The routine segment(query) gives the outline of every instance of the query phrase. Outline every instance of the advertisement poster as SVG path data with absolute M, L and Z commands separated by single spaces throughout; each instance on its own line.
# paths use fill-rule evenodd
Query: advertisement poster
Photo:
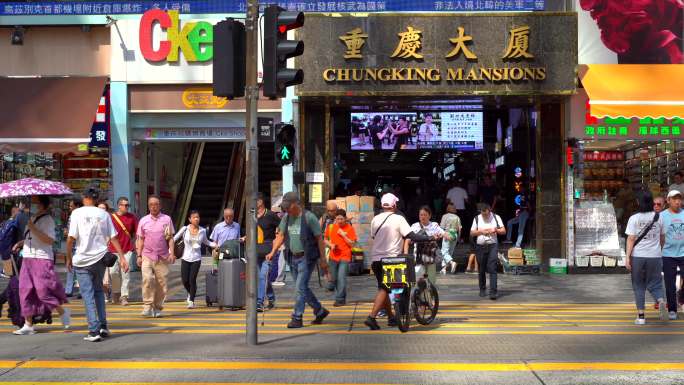
M 636 1 L 614 0 L 576 0 L 579 28 L 579 64 L 679 64 L 684 63 L 682 36 L 684 32 L 683 18 L 684 14 L 684 3 L 680 0 L 644 0 Z

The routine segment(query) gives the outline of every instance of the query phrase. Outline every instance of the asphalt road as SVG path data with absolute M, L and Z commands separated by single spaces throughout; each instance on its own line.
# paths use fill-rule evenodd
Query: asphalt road
M 378 332 L 369 331 L 362 323 L 369 310 L 374 284 L 370 277 L 352 277 L 348 305 L 342 308 L 332 308 L 332 295 L 319 288 L 315 278 L 311 281 L 318 295 L 331 310 L 331 315 L 322 326 L 310 326 L 311 314 L 309 310 L 305 317 L 306 328 L 292 331 L 285 328 L 292 306 L 292 284 L 278 289 L 278 307 L 260 317 L 260 346 L 250 347 L 245 344 L 245 311 L 230 312 L 202 306 L 193 310 L 185 309 L 176 265 L 172 271 L 172 295 L 162 319 L 141 318 L 139 303 L 128 307 L 109 305 L 107 310 L 112 337 L 100 344 L 82 341 L 85 329 L 82 303 L 75 301 L 70 305 L 74 310 L 73 328 L 66 332 L 56 324 L 39 327 L 40 333 L 33 336 L 13 336 L 9 320 L 0 321 L 0 384 L 17 383 L 89 384 L 132 383 L 178 384 L 193 383 L 242 384 L 648 384 L 684 384 L 684 321 L 661 322 L 652 308 L 647 313 L 647 326 L 635 326 L 630 283 L 627 275 L 502 276 L 500 286 L 501 297 L 497 302 L 477 298 L 476 275 L 441 276 L 438 282 L 442 304 L 438 319 L 430 326 L 413 326 L 407 334 L 385 326 Z M 139 293 L 139 278 L 137 274 L 133 280 L 133 293 Z

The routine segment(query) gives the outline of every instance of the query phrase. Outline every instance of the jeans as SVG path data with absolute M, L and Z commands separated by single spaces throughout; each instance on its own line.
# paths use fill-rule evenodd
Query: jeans
M 111 276 L 111 289 L 112 293 L 120 294 L 123 297 L 129 297 L 129 287 L 130 271 L 127 272 L 122 270 L 119 263 L 118 258 L 115 264 L 110 270 Z M 129 262 L 133 253 L 132 251 L 124 253 L 124 258 L 125 256 L 127 262 Z
M 332 281 L 328 285 L 328 290 L 335 290 L 335 297 L 336 301 L 346 301 L 346 283 L 349 270 L 349 262 L 343 261 L 335 261 L 331 259 L 329 265 Z
M 81 295 L 82 295 L 85 307 L 88 325 L 88 329 L 91 335 L 99 334 L 100 329 L 106 329 L 107 325 L 105 309 L 105 300 L 103 286 L 103 279 L 105 271 L 105 266 L 101 260 L 94 264 L 86 267 L 74 267 L 74 271 L 78 280 Z
M 72 272 L 67 270 L 65 286 L 65 293 L 68 295 L 72 295 L 75 284 L 75 282 L 76 276 L 72 268 Z
M 677 275 L 677 266 L 684 272 L 684 257 L 663 257 L 662 260 L 666 294 L 667 295 L 668 311 L 673 312 L 677 311 L 676 279 Z
M 451 250 L 453 245 L 456 241 L 449 241 L 443 238 L 442 243 L 441 251 L 443 258 L 443 264 L 446 265 L 450 263 L 453 259 L 453 257 L 450 253 Z
M 662 258 L 648 258 L 632 257 L 631 262 L 632 267 L 631 276 L 637 310 L 641 311 L 645 310 L 645 295 L 647 289 L 656 301 L 664 298 L 663 287 L 661 273 L 663 269 L 663 262 Z
M 274 280 L 277 282 L 284 282 L 285 278 L 286 263 L 283 251 L 279 251 L 278 254 L 278 262 L 277 266 L 278 270 L 277 278 Z
M 190 301 L 194 301 L 195 299 L 197 288 L 197 278 L 201 265 L 201 261 L 189 262 L 185 260 L 181 260 L 181 277 L 183 285 L 190 297 Z
M 510 219 L 507 223 L 507 240 L 510 241 L 512 240 L 513 225 L 518 224 L 518 234 L 515 246 L 519 248 L 521 246 L 525 232 L 526 221 L 527 221 L 529 217 L 529 212 L 526 210 L 522 210 L 516 218 Z
M 312 272 L 316 269 L 317 261 L 308 261 L 305 256 L 298 258 L 293 258 L 290 264 L 290 269 L 292 273 L 295 284 L 296 291 L 295 296 L 295 304 L 292 316 L 295 319 L 301 320 L 302 319 L 306 304 L 312 307 L 315 316 L 317 316 L 322 313 L 324 309 L 310 288 L 309 283 Z
M 276 302 L 275 294 L 271 283 L 269 279 L 269 273 L 272 265 L 272 261 L 265 260 L 260 264 L 259 276 L 259 280 L 257 298 L 257 305 L 263 305 L 265 294 L 268 298 L 269 302 Z
M 490 277 L 490 293 L 497 293 L 497 278 L 498 256 L 498 244 L 490 244 L 488 245 L 477 245 L 476 250 L 478 266 L 478 278 L 480 290 L 486 290 L 486 273 L 489 273 Z

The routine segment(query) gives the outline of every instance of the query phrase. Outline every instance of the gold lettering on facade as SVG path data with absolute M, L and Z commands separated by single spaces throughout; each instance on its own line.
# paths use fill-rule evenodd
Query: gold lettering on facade
M 510 36 L 507 49 L 502 59 L 516 59 L 521 58 L 530 59 L 535 57 L 529 53 L 529 41 L 530 27 L 525 25 L 520 27 L 514 28 L 510 30 Z
M 451 52 L 446 55 L 446 58 L 451 58 L 457 56 L 462 51 L 464 55 L 468 60 L 474 60 L 478 57 L 466 46 L 466 42 L 470 42 L 473 40 L 472 36 L 465 35 L 463 26 L 457 28 L 458 33 L 458 37 L 450 38 L 449 41 L 455 45 Z
M 504 83 L 522 81 L 544 81 L 547 76 L 546 67 L 494 67 L 466 66 L 441 69 L 437 68 L 403 67 L 387 68 L 389 67 L 373 68 L 328 68 L 322 71 L 322 79 L 328 83 L 358 83 L 371 82 L 378 83 L 403 82 L 440 83 L 443 77 L 447 82 L 477 82 Z
M 418 59 L 422 59 L 423 55 L 417 52 L 421 47 L 421 35 L 422 31 L 414 29 L 412 26 L 408 26 L 405 32 L 398 33 L 400 40 L 395 50 L 391 56 L 393 58 L 398 58 L 407 59 L 411 58 Z
M 363 56 L 361 52 L 361 49 L 365 43 L 365 39 L 369 36 L 363 32 L 361 28 L 356 28 L 339 37 L 339 38 L 346 46 L 347 50 L 344 56 L 345 59 L 363 59 Z

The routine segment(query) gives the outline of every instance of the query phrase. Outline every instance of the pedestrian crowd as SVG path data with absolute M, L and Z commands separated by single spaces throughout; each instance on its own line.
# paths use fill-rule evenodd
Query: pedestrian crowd
M 71 310 L 65 306 L 77 285 L 84 304 L 88 330 L 85 341 L 99 341 L 110 336 L 106 314 L 106 302 L 129 306 L 131 268 L 139 268 L 142 276 L 142 317 L 161 318 L 168 292 L 169 266 L 180 258 L 181 281 L 187 293 L 187 309 L 196 308 L 197 282 L 205 246 L 216 256 L 224 248 L 240 247 L 245 240 L 232 209 L 224 209 L 224 220 L 214 226 L 211 234 L 201 226 L 199 211 L 190 210 L 186 224 L 176 231 L 170 217 L 162 212 L 160 199 L 154 195 L 148 198 L 148 214 L 139 219 L 129 211 L 130 201 L 124 197 L 118 198 L 115 212 L 102 200 L 96 188 L 88 188 L 79 199 L 72 200 L 66 231 L 66 282 L 63 286 L 55 270 L 53 244 L 57 235 L 48 197 L 34 197 L 38 210 L 31 218 L 21 206 L 13 208 L 11 217 L 0 225 L 0 256 L 3 261 L 3 274 L 16 277 L 19 306 L 16 335 L 36 334 L 35 324 L 51 320 L 53 311 L 57 313 L 64 328 L 71 326 Z M 518 225 L 517 247 L 521 245 L 530 209 L 523 197 L 515 216 L 505 223 L 494 211 L 498 195 L 490 179 L 485 179 L 477 215 L 468 219 L 466 209 L 469 197 L 463 186 L 457 185 L 446 193 L 445 212 L 440 221 L 433 221 L 433 209 L 427 204 L 414 209 L 416 222 L 410 225 L 399 206 L 401 199 L 391 192 L 385 193 L 380 201 L 381 209 L 371 222 L 371 270 L 377 281 L 378 290 L 371 311 L 364 323 L 372 330 L 381 329 L 376 317 L 387 316 L 388 326 L 396 326 L 383 276 L 381 258 L 418 253 L 420 243 L 433 242 L 436 258 L 424 266 L 426 276 L 434 285 L 438 274 L 456 273 L 456 245 L 465 241 L 471 245 L 465 269 L 467 273 L 477 271 L 480 296 L 496 300 L 498 296 L 497 273 L 500 236 L 512 243 L 512 227 Z M 330 312 L 320 302 L 310 287 L 311 275 L 318 270 L 327 280 L 326 289 L 335 294 L 334 308 L 347 305 L 348 282 L 352 253 L 358 237 L 346 212 L 333 200 L 327 202 L 325 214 L 319 218 L 305 208 L 296 192 L 288 192 L 269 209 L 262 194 L 258 196 L 256 209 L 258 274 L 257 311 L 264 312 L 277 306 L 274 286 L 283 286 L 285 264 L 289 266 L 294 286 L 294 306 L 287 328 L 301 328 L 307 304 L 313 313 L 312 324 L 322 324 Z M 684 215 L 681 191 L 671 188 L 666 199 L 640 193 L 635 204 L 638 208 L 626 225 L 626 266 L 631 273 L 637 311 L 636 324 L 645 324 L 645 293 L 651 292 L 662 319 L 677 319 L 679 271 L 684 272 Z M 2 294 L 0 303 L 7 301 L 7 295 Z

